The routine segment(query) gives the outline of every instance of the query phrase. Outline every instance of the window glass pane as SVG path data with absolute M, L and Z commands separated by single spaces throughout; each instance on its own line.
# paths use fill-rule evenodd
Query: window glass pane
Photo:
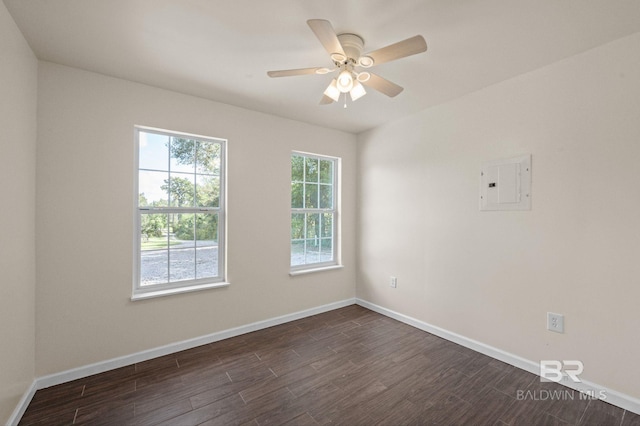
M 304 240 L 293 240 L 291 243 L 291 266 L 303 265 L 305 262 L 304 244 Z
M 150 250 L 141 252 L 140 279 L 140 285 L 144 286 L 156 284 L 167 283 L 168 281 L 168 250 Z
M 306 158 L 305 165 L 305 182 L 311 182 L 318 183 L 318 160 L 313 158 Z
M 170 245 L 170 253 L 169 276 L 171 281 L 177 281 L 195 279 L 195 237 L 194 233 L 195 227 L 194 214 L 179 213 L 170 215 Z
M 218 214 L 204 213 L 197 213 L 196 218 L 196 279 L 209 277 L 218 276 Z
M 320 182 L 322 183 L 333 184 L 333 161 L 327 160 L 320 160 Z
M 196 234 L 195 238 L 198 246 L 209 246 L 216 245 L 218 240 L 218 214 L 212 213 L 198 213 L 196 216 L 196 226 L 195 224 Z
M 291 220 L 291 239 L 303 239 L 305 234 L 304 232 L 305 220 L 305 214 L 293 213 Z
M 202 247 L 198 246 L 196 250 L 196 279 L 212 277 L 218 276 L 218 245 L 213 246 L 206 246 Z
M 166 214 L 148 214 L 144 213 L 140 215 L 141 250 L 147 250 L 168 249 L 168 218 Z
M 195 173 L 195 147 L 196 141 L 191 139 L 172 137 L 171 139 L 170 168 L 171 172 L 178 172 Z
M 141 131 L 138 133 L 139 141 L 139 169 L 148 169 L 166 171 L 168 170 L 169 155 L 168 146 L 168 137 L 164 135 L 159 135 Z
M 194 233 L 195 227 L 194 218 L 194 214 L 189 213 L 170 214 L 170 242 L 172 246 L 178 248 L 191 247 L 195 247 L 195 237 Z
M 305 242 L 306 247 L 305 258 L 305 263 L 316 263 L 320 262 L 320 241 L 319 237 L 314 239 L 307 239 Z
M 321 240 L 320 261 L 323 262 L 328 262 L 333 260 L 333 248 L 332 239 L 330 238 L 323 238 Z
M 333 213 L 323 213 L 321 217 L 322 222 L 321 225 L 321 237 L 325 238 L 326 237 L 332 237 L 333 235 Z
M 333 185 L 319 184 L 320 192 L 320 200 L 319 207 L 329 209 L 333 208 Z
M 318 238 L 320 234 L 320 214 L 316 213 L 310 213 L 306 215 L 306 238 Z
M 303 208 L 303 184 L 296 182 L 292 182 L 291 187 L 291 208 Z
M 291 159 L 292 173 L 292 181 L 296 182 L 300 182 L 304 181 L 304 157 L 293 155 Z
M 196 262 L 195 257 L 196 251 L 194 247 L 191 248 L 171 249 L 170 256 L 169 274 L 171 282 L 189 280 L 195 279 L 195 268 Z
M 174 174 L 172 173 L 168 182 L 165 182 L 162 188 L 169 193 L 170 207 L 194 207 L 194 190 L 195 192 L 194 179 L 195 175 L 179 173 Z
M 196 175 L 196 206 L 201 207 L 219 207 L 220 185 L 220 178 L 215 176 L 203 175 Z
M 221 147 L 220 143 L 205 141 L 196 141 L 196 154 L 195 158 L 196 164 L 196 173 L 220 175 Z
M 305 203 L 304 208 L 318 208 L 318 184 L 305 184 Z
M 168 218 L 166 214 L 150 214 L 142 213 L 140 217 L 141 238 L 140 245 L 141 249 L 140 282 L 142 286 L 168 282 L 168 251 L 169 245 L 168 222 Z
M 169 174 L 166 172 L 144 171 L 140 171 L 138 180 L 139 192 L 139 207 L 167 207 L 168 197 L 166 182 L 168 182 Z

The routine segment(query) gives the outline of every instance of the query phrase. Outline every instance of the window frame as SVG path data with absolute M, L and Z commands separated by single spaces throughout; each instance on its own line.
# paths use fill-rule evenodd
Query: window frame
M 328 270 L 342 267 L 341 261 L 340 236 L 340 192 L 341 158 L 337 157 L 294 150 L 291 152 L 289 164 L 291 168 L 291 162 L 294 156 L 298 156 L 304 158 L 305 166 L 306 171 L 306 159 L 309 158 L 319 160 L 331 161 L 333 166 L 332 175 L 332 208 L 304 208 L 295 208 L 291 206 L 291 202 L 294 180 L 290 174 L 290 229 L 289 242 L 290 254 L 289 259 L 290 275 L 296 275 L 319 271 Z M 315 214 L 331 213 L 333 215 L 332 220 L 332 259 L 328 261 L 292 265 L 291 263 L 293 252 L 292 244 L 294 240 L 293 236 L 292 221 L 295 213 L 300 214 L 308 213 Z M 305 190 L 306 177 L 303 183 L 303 200 L 306 199 L 305 194 Z
M 227 178 L 226 174 L 227 140 L 225 139 L 162 129 L 142 126 L 134 126 L 134 236 L 134 257 L 133 286 L 131 300 L 139 300 L 169 295 L 227 286 L 226 275 L 226 184 Z M 208 143 L 212 142 L 220 145 L 219 188 L 219 199 L 217 207 L 201 207 L 197 206 L 183 207 L 141 207 L 139 203 L 140 143 L 140 133 L 149 133 L 163 136 L 189 139 Z M 142 249 L 141 245 L 142 215 L 153 213 L 170 215 L 178 213 L 187 214 L 195 214 L 200 213 L 217 214 L 218 259 L 217 268 L 217 276 L 147 285 L 141 285 Z M 168 245 L 168 255 L 170 260 L 171 249 Z M 199 174 L 194 172 L 196 178 Z

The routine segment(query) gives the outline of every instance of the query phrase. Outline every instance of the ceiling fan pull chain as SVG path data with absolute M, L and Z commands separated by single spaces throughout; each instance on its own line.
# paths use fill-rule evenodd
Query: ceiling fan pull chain
M 344 93 L 344 107 L 342 108 L 347 108 L 347 93 Z

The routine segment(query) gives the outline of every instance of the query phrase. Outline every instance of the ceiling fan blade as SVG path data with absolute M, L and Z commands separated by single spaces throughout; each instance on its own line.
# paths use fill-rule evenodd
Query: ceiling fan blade
M 295 69 L 285 70 L 269 71 L 267 72 L 268 76 L 273 78 L 276 77 L 283 77 L 300 75 L 315 74 L 319 70 L 323 68 L 317 67 L 315 68 L 311 68 Z
M 333 99 L 325 95 L 323 95 L 323 96 L 319 103 L 321 105 L 325 105 L 333 103 L 334 101 Z
M 375 74 L 371 73 L 369 80 L 361 82 L 362 84 L 372 88 L 390 97 L 395 97 L 404 90 L 403 87 L 400 86 Z
M 325 49 L 330 55 L 334 53 L 339 53 L 346 56 L 337 35 L 329 21 L 320 19 L 312 19 L 307 21 L 307 23 Z
M 380 64 L 409 56 L 423 52 L 427 50 L 427 43 L 421 35 L 418 35 L 407 39 L 368 53 L 364 56 L 368 56 L 374 59 L 374 65 Z

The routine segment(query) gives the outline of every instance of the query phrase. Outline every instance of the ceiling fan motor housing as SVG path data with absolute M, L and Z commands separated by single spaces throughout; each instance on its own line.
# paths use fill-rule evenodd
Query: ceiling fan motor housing
M 363 51 L 364 45 L 364 41 L 359 35 L 348 33 L 337 35 L 339 41 L 342 46 L 345 53 L 347 57 L 347 61 L 350 60 L 356 64 L 361 55 Z

